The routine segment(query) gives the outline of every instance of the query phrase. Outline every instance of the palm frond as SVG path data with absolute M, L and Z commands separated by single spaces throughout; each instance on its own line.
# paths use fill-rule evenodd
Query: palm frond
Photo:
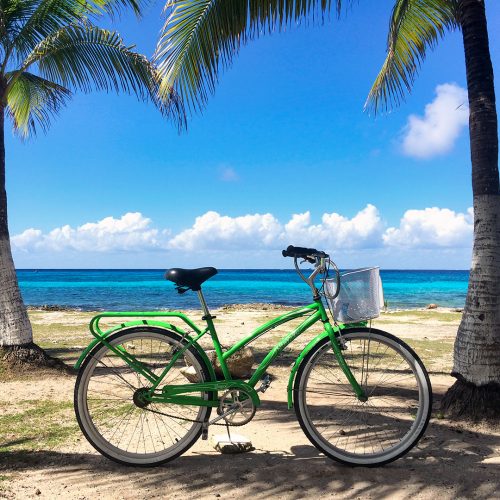
M 94 0 L 96 3 L 99 2 L 103 11 L 110 15 L 114 15 L 119 14 L 125 9 L 130 9 L 139 17 L 142 13 L 142 8 L 150 4 L 153 0 Z
M 206 103 L 209 95 L 213 94 L 220 72 L 229 66 L 244 43 L 265 33 L 271 32 L 293 23 L 308 19 L 313 21 L 320 20 L 332 9 L 332 3 L 339 12 L 342 5 L 341 0 L 167 0 L 165 8 L 167 18 L 161 32 L 155 55 L 162 79 L 160 94 L 165 97 L 174 88 L 191 112 L 201 110 Z
M 69 88 L 89 92 L 93 89 L 100 90 L 133 93 L 142 98 L 149 98 L 154 94 L 157 81 L 154 67 L 145 56 L 140 55 L 124 44 L 119 34 L 86 23 L 75 25 L 65 26 L 46 38 L 36 46 L 23 63 L 22 67 L 23 71 L 36 64 L 38 68 L 38 72 L 42 77 Z
M 45 132 L 48 128 L 52 117 L 57 114 L 71 96 L 71 92 L 69 89 L 28 72 L 22 72 L 9 88 L 6 97 L 7 110 L 13 122 L 15 131 L 24 137 L 36 132 L 38 126 Z M 11 78 L 13 74 L 7 73 L 7 79 Z
M 88 3 L 83 0 L 40 0 L 36 1 L 20 0 L 17 4 L 24 4 L 24 8 L 17 11 L 15 16 L 10 16 L 8 33 L 11 41 L 9 48 L 18 63 L 23 60 L 32 49 L 46 37 L 66 25 L 78 22 L 92 14 L 96 15 L 103 12 L 96 3 L 91 1 Z
M 15 32 L 21 24 L 22 20 L 27 19 L 33 11 L 34 6 L 37 2 L 30 2 L 27 0 L 20 0 L 16 1 L 8 0 L 0 0 L 0 43 L 5 51 L 9 46 L 13 37 L 11 32 Z
M 140 12 L 140 4 L 146 2 L 142 0 L 34 0 L 19 0 L 15 2 L 9 2 L 19 4 L 15 16 L 9 16 L 9 37 L 11 41 L 11 49 L 16 57 L 18 62 L 24 59 L 33 48 L 45 38 L 62 27 L 84 21 L 90 17 L 94 17 L 106 14 L 114 14 L 119 12 L 125 7 L 130 7 L 138 16 Z
M 22 66 L 22 72 L 35 65 L 39 76 L 67 88 L 87 92 L 94 90 L 123 92 L 134 94 L 141 99 L 148 99 L 154 102 L 163 114 L 174 121 L 181 130 L 185 125 L 185 115 L 184 104 L 173 88 L 160 102 L 159 93 L 160 78 L 156 68 L 146 57 L 135 52 L 132 47 L 126 46 L 118 33 L 99 28 L 87 22 L 61 28 L 38 44 L 28 56 Z
M 418 72 L 420 66 L 425 58 L 428 49 L 433 49 L 446 30 L 451 30 L 457 28 L 456 0 L 397 0 L 391 15 L 387 46 L 387 55 L 382 67 L 370 91 L 364 109 L 372 109 L 375 113 L 382 108 L 386 110 L 392 106 L 396 106 L 404 99 L 406 92 L 410 92 Z

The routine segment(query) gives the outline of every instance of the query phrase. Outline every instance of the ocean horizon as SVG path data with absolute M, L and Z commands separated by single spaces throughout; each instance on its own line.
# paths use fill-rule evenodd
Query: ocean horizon
M 25 304 L 32 307 L 49 306 L 85 310 L 124 310 L 199 309 L 199 303 L 195 293 L 178 294 L 172 283 L 164 279 L 165 269 L 18 269 L 17 273 L 22 294 Z M 311 291 L 300 279 L 294 270 L 289 269 L 220 269 L 217 275 L 204 283 L 203 288 L 209 307 L 216 308 L 228 304 L 270 303 L 294 306 L 311 302 Z M 384 294 L 389 310 L 421 308 L 433 303 L 443 307 L 462 308 L 465 303 L 469 274 L 469 270 L 423 270 L 381 269 Z

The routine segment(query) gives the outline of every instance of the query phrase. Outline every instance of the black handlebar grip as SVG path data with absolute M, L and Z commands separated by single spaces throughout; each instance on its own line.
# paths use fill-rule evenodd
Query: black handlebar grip
M 287 247 L 287 249 L 282 251 L 283 257 L 291 257 L 306 258 L 312 256 L 326 257 L 328 256 L 325 252 L 314 249 L 313 248 L 297 247 L 291 245 Z M 306 259 L 309 260 L 311 259 Z

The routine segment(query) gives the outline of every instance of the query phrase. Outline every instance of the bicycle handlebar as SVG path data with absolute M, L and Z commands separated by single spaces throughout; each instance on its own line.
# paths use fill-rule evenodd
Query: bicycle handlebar
M 290 245 L 284 250 L 282 252 L 283 257 L 287 257 L 302 258 L 306 260 L 311 263 L 315 263 L 317 258 L 325 258 L 329 255 L 322 251 L 319 251 L 313 248 L 297 247 Z
M 319 251 L 312 248 L 296 247 L 291 245 L 286 248 L 288 249 L 282 251 L 283 257 L 293 257 L 295 268 L 301 278 L 311 289 L 316 298 L 318 295 L 318 291 L 314 284 L 314 280 L 317 274 L 326 272 L 326 276 L 328 276 L 328 272 L 325 262 L 326 258 L 332 266 L 336 274 L 336 282 L 337 286 L 335 295 L 331 298 L 337 297 L 340 291 L 340 274 L 338 269 L 334 262 L 329 259 L 329 255 L 323 251 Z M 315 264 L 315 269 L 307 279 L 301 270 L 297 261 L 298 258 L 302 258 L 306 261 L 312 264 Z

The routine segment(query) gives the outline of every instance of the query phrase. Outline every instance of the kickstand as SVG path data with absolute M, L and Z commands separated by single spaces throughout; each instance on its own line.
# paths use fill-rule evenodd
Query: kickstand
M 225 421 L 226 425 L 226 429 L 228 436 L 230 442 L 232 442 L 231 436 L 230 433 L 230 427 L 226 419 Z

